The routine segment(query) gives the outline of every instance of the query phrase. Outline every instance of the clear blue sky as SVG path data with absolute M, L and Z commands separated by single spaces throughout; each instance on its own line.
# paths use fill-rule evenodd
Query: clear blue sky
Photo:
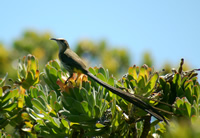
M 47 0 L 37 0 L 31 1 L 23 0 L 13 1 L 3 0 L 0 5 L 0 15 L 1 19 L 0 28 L 0 41 L 9 46 L 13 40 L 20 37 L 26 29 L 35 29 L 41 32 L 46 31 L 50 31 L 57 37 L 66 38 L 72 46 L 79 40 L 83 38 L 86 38 L 98 41 L 104 39 L 108 40 L 109 45 L 116 46 L 123 46 L 128 49 L 132 57 L 132 64 L 139 64 L 141 61 L 142 53 L 148 50 L 152 54 L 156 67 L 160 67 L 167 61 L 172 62 L 173 66 L 178 65 L 182 56 L 191 67 L 196 68 L 200 68 L 200 0 L 131 0 L 127 1 L 111 0 L 103 0 L 99 1 L 85 0 L 74 1 L 70 0 L 59 0 L 55 1 Z

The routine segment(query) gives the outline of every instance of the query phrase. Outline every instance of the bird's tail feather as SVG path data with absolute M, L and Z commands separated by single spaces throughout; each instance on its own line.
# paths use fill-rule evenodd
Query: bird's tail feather
M 99 79 L 91 73 L 88 70 L 85 74 L 92 79 L 107 89 L 115 94 L 116 94 L 126 100 L 138 107 L 144 110 L 159 120 L 162 121 L 166 122 L 168 125 L 168 121 L 165 118 L 160 112 L 150 105 L 146 103 L 140 99 L 128 93 L 123 91 L 120 89 L 114 87 L 106 83 Z

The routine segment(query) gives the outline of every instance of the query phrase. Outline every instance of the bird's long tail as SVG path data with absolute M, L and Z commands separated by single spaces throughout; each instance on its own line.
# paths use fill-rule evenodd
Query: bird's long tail
M 160 112 L 150 105 L 146 103 L 140 99 L 136 97 L 135 97 L 131 94 L 123 91 L 120 89 L 114 87 L 106 83 L 99 79 L 91 73 L 88 71 L 86 71 L 85 74 L 96 82 L 98 83 L 107 89 L 115 94 L 116 94 L 126 100 L 138 107 L 144 110 L 159 120 L 162 121 L 166 122 L 168 125 L 168 121 L 165 118 Z

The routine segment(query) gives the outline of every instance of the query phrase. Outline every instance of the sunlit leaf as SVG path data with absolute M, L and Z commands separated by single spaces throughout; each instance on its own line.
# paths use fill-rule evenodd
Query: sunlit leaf
M 64 126 L 69 129 L 69 125 L 68 121 L 66 121 L 63 117 L 61 121 Z
M 143 75 L 139 75 L 138 78 L 137 83 L 138 81 L 137 85 L 138 84 L 137 86 L 142 89 L 146 88 L 145 87 L 145 80 Z
M 3 97 L 2 99 L 2 103 L 6 102 L 8 100 L 12 97 L 12 93 L 11 92 L 7 92 Z
M 190 118 L 191 114 L 191 106 L 189 102 L 184 102 L 184 106 L 185 106 L 187 110 L 187 114 Z
M 96 123 L 96 127 L 98 128 L 102 128 L 106 126 L 100 123 Z
M 60 70 L 60 65 L 56 62 L 58 61 L 53 60 L 51 62 L 50 60 L 50 65 L 54 67 L 56 70 Z
M 34 98 L 35 99 L 31 99 L 33 100 L 31 101 L 33 105 L 34 106 L 39 110 L 43 112 L 46 112 L 46 109 L 44 105 L 42 105 L 42 104 L 39 100 Z
M 53 108 L 54 106 L 54 105 L 57 100 L 57 95 L 55 91 L 50 91 L 49 98 L 50 96 L 50 104 Z
M 8 73 L 6 73 L 6 75 L 2 78 L 0 78 L 0 87 L 3 87 L 5 84 L 6 79 L 8 75 Z
M 98 78 L 105 82 L 107 82 L 106 78 L 104 78 L 106 77 L 102 75 L 104 74 L 98 73 L 97 76 Z
M 109 78 L 108 77 L 104 68 L 100 67 L 98 71 L 98 73 L 101 73 L 105 78 Z
M 94 75 L 96 75 L 96 73 L 94 69 L 90 67 L 88 70 L 90 71 L 88 72 L 90 72 Z
M 15 108 L 17 107 L 17 103 L 13 103 L 9 104 L 3 107 L 2 110 L 11 111 Z
M 0 87 L 0 97 L 2 97 L 3 91 L 2 87 Z
M 153 74 L 153 75 L 149 81 L 148 82 L 145 88 L 145 90 L 147 93 L 152 92 L 152 91 L 155 87 L 159 76 L 158 73 L 157 73 Z

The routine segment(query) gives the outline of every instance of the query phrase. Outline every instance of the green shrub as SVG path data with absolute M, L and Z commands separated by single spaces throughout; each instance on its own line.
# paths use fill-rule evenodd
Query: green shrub
M 39 74 L 38 66 L 38 62 L 33 55 L 28 55 L 18 62 L 18 78 L 11 87 L 6 84 L 7 75 L 0 80 L 0 134 L 3 138 L 12 136 L 19 137 L 92 137 L 96 136 L 109 137 L 143 137 L 159 135 L 168 137 L 175 134 L 171 128 L 174 126 L 180 127 L 182 122 L 195 126 L 196 120 L 199 120 L 199 85 L 196 70 L 186 72 L 182 71 L 183 59 L 179 69 L 170 74 L 166 74 L 165 76 L 161 76 L 151 68 L 146 65 L 141 67 L 133 66 L 128 69 L 128 73 L 119 80 L 117 80 L 109 74 L 109 71 L 101 67 L 88 68 L 90 72 L 100 79 L 109 84 L 132 94 L 158 109 L 169 121 L 171 125 L 167 125 L 163 122 L 160 122 L 142 110 L 136 107 L 130 103 L 110 92 L 97 83 L 92 80 L 85 75 L 77 77 L 76 75 L 65 84 L 68 77 L 67 72 L 63 70 L 55 59 L 47 63 L 43 72 Z M 188 132 L 192 129 L 195 133 L 195 137 L 200 134 L 191 128 Z

